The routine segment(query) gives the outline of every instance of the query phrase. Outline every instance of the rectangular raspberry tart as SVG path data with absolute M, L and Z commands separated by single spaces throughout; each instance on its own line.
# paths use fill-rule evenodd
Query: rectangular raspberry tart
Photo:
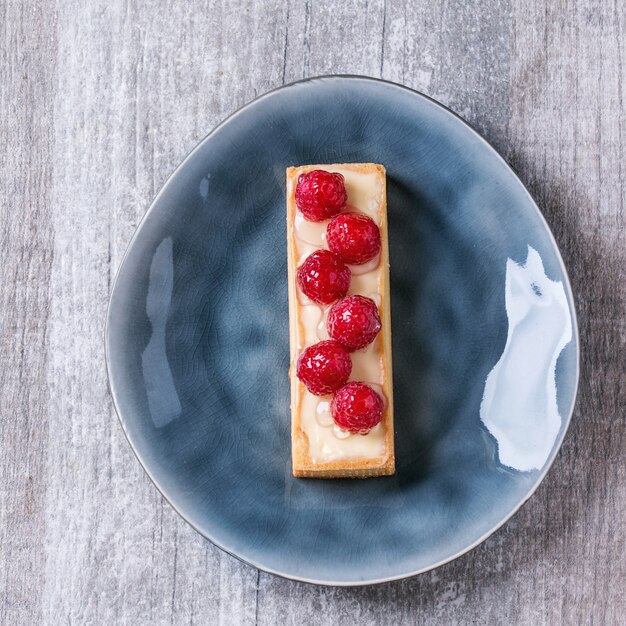
M 322 478 L 361 478 L 390 475 L 395 472 L 389 278 L 389 259 L 385 167 L 370 163 L 293 166 L 286 170 L 286 184 L 290 341 L 290 362 L 293 474 L 297 477 Z

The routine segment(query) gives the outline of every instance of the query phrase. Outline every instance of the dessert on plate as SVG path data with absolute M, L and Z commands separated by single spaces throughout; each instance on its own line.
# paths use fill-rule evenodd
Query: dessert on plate
M 291 365 L 292 464 L 294 476 L 315 478 L 366 477 L 389 475 L 395 472 L 389 281 L 389 263 L 385 167 L 370 163 L 294 166 L 287 169 L 287 231 Z

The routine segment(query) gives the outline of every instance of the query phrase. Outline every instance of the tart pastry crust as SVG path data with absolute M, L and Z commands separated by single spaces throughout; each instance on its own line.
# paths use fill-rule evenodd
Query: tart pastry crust
M 289 373 L 291 384 L 292 452 L 293 476 L 298 477 L 321 478 L 361 478 L 390 475 L 395 472 L 391 342 L 391 329 L 389 275 L 389 258 L 385 168 L 381 165 L 370 163 L 353 163 L 326 165 L 322 164 L 286 168 L 287 233 L 290 331 L 290 366 Z M 382 325 L 379 342 L 382 368 L 382 389 L 386 397 L 386 405 L 381 422 L 384 433 L 384 454 L 374 457 L 352 457 L 314 463 L 309 452 L 309 440 L 302 426 L 300 409 L 305 388 L 296 375 L 296 363 L 303 346 L 298 346 L 298 335 L 303 336 L 302 327 L 301 306 L 297 292 L 296 275 L 298 258 L 294 224 L 296 213 L 295 191 L 298 179 L 301 174 L 317 169 L 324 170 L 333 167 L 361 174 L 375 174 L 382 190 L 380 204 L 378 208 L 381 242 L 379 291 L 381 300 L 379 310 Z

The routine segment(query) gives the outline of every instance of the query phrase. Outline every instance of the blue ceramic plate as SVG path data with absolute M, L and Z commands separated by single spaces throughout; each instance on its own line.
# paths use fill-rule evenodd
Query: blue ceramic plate
M 227 119 L 191 153 L 162 189 L 139 227 L 119 271 L 111 297 L 106 336 L 108 370 L 115 406 L 135 453 L 162 494 L 196 530 L 223 549 L 260 569 L 295 579 L 325 584 L 356 585 L 397 579 L 431 569 L 473 548 L 506 521 L 535 490 L 555 457 L 571 417 L 578 381 L 578 340 L 571 288 L 555 242 L 532 198 L 502 158 L 460 118 L 427 97 L 398 85 L 360 77 L 326 77 L 295 83 L 262 96 Z M 294 480 L 290 470 L 289 364 L 284 171 L 291 164 L 375 161 L 386 166 L 388 174 L 397 473 L 394 477 L 362 480 Z

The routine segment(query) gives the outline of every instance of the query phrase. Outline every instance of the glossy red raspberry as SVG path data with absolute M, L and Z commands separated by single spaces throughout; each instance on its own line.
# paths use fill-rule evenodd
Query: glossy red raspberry
M 331 413 L 334 421 L 341 429 L 353 433 L 366 434 L 381 421 L 384 408 L 384 402 L 380 395 L 367 384 L 360 382 L 350 382 L 339 389 L 331 401 Z
M 376 304 L 372 299 L 359 295 L 343 297 L 331 307 L 327 319 L 327 329 L 330 337 L 338 342 L 347 349 L 351 351 L 363 348 L 372 342 L 381 328 L 381 322 Z
M 296 372 L 298 377 L 313 395 L 323 395 L 332 393 L 344 385 L 350 376 L 352 365 L 349 353 L 340 345 L 336 341 L 326 340 L 313 345 L 305 349 L 298 359 Z
M 328 172 L 323 170 L 313 170 L 299 176 L 295 194 L 296 205 L 308 221 L 321 222 L 336 215 L 345 208 L 347 201 L 347 195 L 344 178 L 341 174 Z
M 351 274 L 349 268 L 333 253 L 325 249 L 317 250 L 307 257 L 297 271 L 297 281 L 303 293 L 313 301 L 323 304 L 329 304 L 342 297 L 347 293 L 350 283 Z
M 351 212 L 347 212 L 337 216 L 327 225 L 327 239 L 328 247 L 339 256 L 345 262 L 349 264 L 362 264 L 372 259 L 380 252 L 381 246 L 380 233 L 378 227 L 372 219 L 365 215 Z

